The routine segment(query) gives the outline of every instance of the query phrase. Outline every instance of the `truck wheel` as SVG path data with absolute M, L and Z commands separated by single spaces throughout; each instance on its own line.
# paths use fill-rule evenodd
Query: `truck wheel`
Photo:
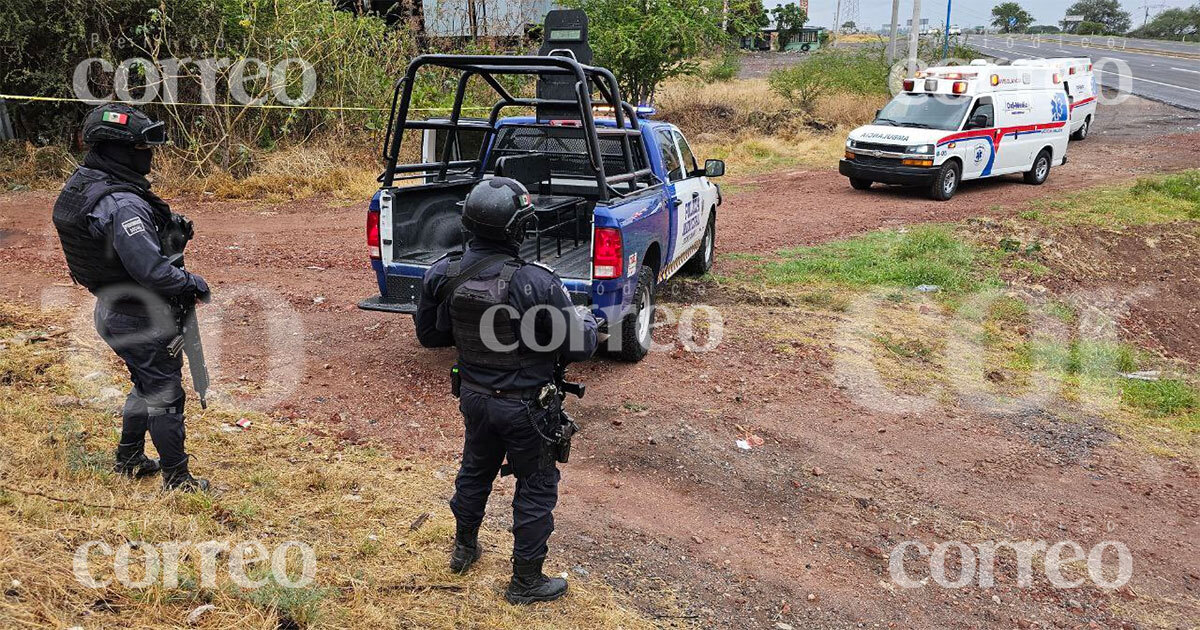
M 944 163 L 932 182 L 930 190 L 930 194 L 933 199 L 941 201 L 945 201 L 951 199 L 957 191 L 960 181 L 961 169 L 957 161 L 951 160 Z
M 850 184 L 853 189 L 858 190 L 869 190 L 873 183 L 871 180 L 859 178 L 855 178 L 851 177 L 850 180 Z
M 712 266 L 715 254 L 715 214 L 713 214 L 703 236 L 701 246 L 685 264 L 681 271 L 690 275 L 701 276 L 708 272 Z
M 1024 173 L 1024 179 L 1025 183 L 1033 185 L 1040 185 L 1045 182 L 1048 177 L 1051 166 L 1051 156 L 1049 150 L 1043 150 L 1038 155 L 1030 171 Z
M 619 320 L 615 328 L 610 325 L 609 354 L 619 360 L 629 362 L 638 362 L 647 355 L 650 345 L 653 326 L 656 281 L 654 269 L 648 265 L 643 265 L 639 271 L 633 307 L 631 311 Z M 619 343 L 618 347 L 613 347 L 613 342 Z
M 1090 126 L 1091 117 L 1089 114 L 1084 120 L 1082 126 L 1071 135 L 1071 139 L 1079 141 L 1080 140 L 1084 140 L 1088 134 Z

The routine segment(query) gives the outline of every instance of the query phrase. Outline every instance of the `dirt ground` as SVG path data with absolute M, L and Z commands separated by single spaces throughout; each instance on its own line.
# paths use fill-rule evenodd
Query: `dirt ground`
M 952 402 L 919 412 L 888 412 L 864 405 L 834 379 L 834 344 L 789 342 L 790 337 L 832 324 L 822 311 L 731 302 L 720 304 L 726 325 L 723 343 L 713 352 L 661 351 L 632 366 L 599 359 L 572 368 L 571 376 L 589 385 L 587 398 L 569 403 L 583 427 L 564 477 L 551 563 L 557 569 L 600 577 L 635 598 L 647 587 L 674 589 L 690 611 L 681 617 L 658 617 L 663 626 L 714 628 L 1029 628 L 1195 627 L 1200 616 L 1200 471 L 1194 458 L 1157 458 L 1124 444 L 1100 424 L 1060 419 L 1052 410 L 999 416 Z M 442 461 L 448 498 L 463 432 L 446 378 L 454 351 L 421 349 L 408 317 L 357 310 L 356 301 L 376 292 L 363 241 L 364 203 L 340 208 L 321 199 L 275 205 L 183 200 L 174 207 L 194 219 L 199 237 L 189 250 L 189 265 L 213 283 L 215 302 L 202 310 L 219 403 L 251 406 L 283 418 L 308 419 L 315 430 L 351 441 L 379 439 L 396 453 Z M 967 185 L 951 203 L 937 203 L 903 190 L 853 191 L 835 170 L 798 170 L 739 180 L 732 164 L 718 226 L 720 253 L 755 252 L 834 239 L 882 227 L 1015 213 L 1037 197 L 1200 164 L 1193 147 L 1200 137 L 1176 111 L 1140 100 L 1102 112 L 1095 136 L 1071 147 L 1070 161 L 1039 188 L 1013 178 Z M 1103 540 L 1119 540 L 1134 554 L 1134 578 L 1120 591 L 1052 588 L 1038 570 L 1032 587 L 1019 587 L 1008 555 L 998 561 L 996 586 L 899 588 L 889 579 L 888 554 L 901 542 L 1016 540 L 1076 541 L 1086 549 Z M 0 195 L 0 297 L 11 301 L 79 304 L 79 327 L 87 327 L 91 299 L 70 284 L 49 219 L 53 191 Z M 507 528 L 512 481 L 498 482 L 489 525 Z M 665 305 L 675 308 L 706 301 L 703 295 L 673 295 L 668 284 Z M 922 559 L 905 564 L 917 581 L 930 573 Z M 741 451 L 734 440 L 753 433 L 763 445 Z M 717 274 L 737 263 L 719 258 Z M 1194 308 L 1195 293 L 1178 300 Z

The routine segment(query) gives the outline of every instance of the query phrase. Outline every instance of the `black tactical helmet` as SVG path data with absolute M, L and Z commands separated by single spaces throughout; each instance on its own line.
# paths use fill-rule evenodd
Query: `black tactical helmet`
M 524 227 L 527 220 L 533 216 L 534 207 L 527 189 L 519 182 L 513 179 L 502 177 L 495 177 L 477 184 L 464 200 L 462 222 L 463 226 L 475 236 L 486 239 L 519 243 L 524 238 Z
M 110 141 L 136 145 L 161 145 L 167 142 L 166 130 L 163 122 L 154 120 L 136 108 L 120 103 L 106 103 L 91 110 L 85 118 L 83 129 L 83 139 L 86 144 L 94 144 L 104 141 Z

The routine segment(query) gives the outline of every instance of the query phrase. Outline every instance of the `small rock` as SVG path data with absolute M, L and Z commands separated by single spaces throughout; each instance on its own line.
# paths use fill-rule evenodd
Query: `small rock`
M 807 600 L 811 602 L 817 601 L 818 597 L 817 595 L 813 593 L 809 593 L 807 596 Z
M 216 609 L 216 606 L 211 604 L 205 604 L 200 606 L 199 606 L 189 613 L 186 619 L 186 623 L 189 625 L 196 625 L 204 614 Z
M 317 296 L 313 298 L 313 302 L 316 306 L 317 305 L 323 304 L 326 300 L 327 299 L 323 296 Z
M 75 396 L 63 395 L 56 396 L 51 400 L 52 405 L 60 407 L 72 407 L 81 405 L 81 400 Z
M 591 573 L 587 569 L 581 566 L 575 566 L 572 570 L 577 574 L 581 576 L 587 576 Z
M 692 541 L 697 544 L 702 544 L 703 540 L 697 535 L 693 535 L 691 538 Z
M 794 630 L 792 625 L 782 622 L 778 622 L 774 625 L 776 630 Z
M 996 604 L 1000 604 L 1001 600 L 999 596 L 997 595 L 992 595 L 991 600 Z
M 825 471 L 819 466 L 816 466 L 811 469 L 811 474 L 818 477 L 824 475 Z

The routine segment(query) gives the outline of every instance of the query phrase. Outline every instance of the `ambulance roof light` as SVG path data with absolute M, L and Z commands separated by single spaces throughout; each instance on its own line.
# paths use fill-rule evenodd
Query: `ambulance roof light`
M 970 62 L 970 66 L 984 66 L 989 65 L 989 62 L 985 59 L 975 59 Z

